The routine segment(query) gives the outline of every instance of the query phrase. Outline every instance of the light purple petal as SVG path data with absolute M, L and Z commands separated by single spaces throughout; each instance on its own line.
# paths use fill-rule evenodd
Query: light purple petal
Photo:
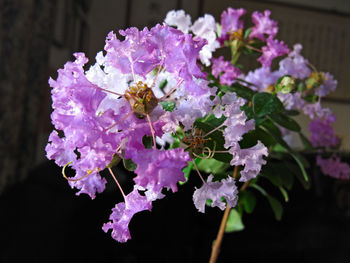
M 218 207 L 222 210 L 224 210 L 226 206 L 225 202 L 221 200 L 223 197 L 227 201 L 228 205 L 232 208 L 236 206 L 238 198 L 238 192 L 236 184 L 235 186 L 235 181 L 233 177 L 229 177 L 220 181 L 212 182 L 213 176 L 212 174 L 207 178 L 207 182 L 200 188 L 196 189 L 193 195 L 193 199 L 195 206 L 200 212 L 205 213 L 205 208 L 206 200 L 208 199 L 212 200 L 211 207 Z

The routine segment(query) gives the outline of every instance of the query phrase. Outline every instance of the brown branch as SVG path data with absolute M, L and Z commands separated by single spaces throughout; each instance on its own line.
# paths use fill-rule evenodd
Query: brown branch
M 220 227 L 218 232 L 217 237 L 213 244 L 210 258 L 209 263 L 215 263 L 217 259 L 219 254 L 224 232 L 228 218 L 230 210 L 232 209 L 230 207 L 227 203 L 226 208 L 223 217 L 221 221 Z M 236 179 L 238 171 L 238 166 L 235 166 L 233 174 L 233 177 Z

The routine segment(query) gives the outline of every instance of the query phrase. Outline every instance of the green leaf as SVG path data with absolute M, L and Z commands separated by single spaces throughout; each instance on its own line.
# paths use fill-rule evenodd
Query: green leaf
M 125 168 L 129 171 L 135 171 L 137 167 L 137 165 L 130 159 L 123 159 L 123 163 Z
M 240 231 L 244 229 L 244 225 L 242 221 L 242 215 L 235 209 L 231 209 L 230 213 L 229 214 L 225 229 L 225 232 L 228 233 L 233 232 Z
M 153 138 L 150 136 L 144 135 L 142 139 L 143 144 L 146 149 L 151 149 L 153 146 Z
M 267 122 L 269 121 L 265 122 L 261 125 L 258 127 L 261 129 L 271 136 L 274 140 L 289 151 L 293 151 L 292 150 L 288 144 L 283 140 L 282 135 L 279 129 L 271 122 Z
M 302 133 L 300 131 L 299 136 L 301 141 L 303 145 L 305 150 L 312 150 L 313 148 L 312 144 L 311 143 L 307 137 Z
M 288 168 L 295 176 L 300 182 L 304 188 L 305 190 L 310 189 L 311 185 L 310 179 L 307 181 L 305 181 L 300 169 L 297 165 L 294 164 L 289 162 L 285 162 Z
M 162 92 L 166 86 L 168 82 L 167 79 L 165 79 L 160 83 L 159 88 Z
M 228 150 L 224 147 L 225 141 L 225 140 L 221 131 L 217 130 L 206 137 L 210 140 L 206 140 L 205 146 L 210 148 L 211 150 L 222 151 L 226 151 Z M 228 153 L 215 153 L 213 156 L 214 160 L 215 159 L 229 164 L 232 159 L 232 155 Z M 212 131 L 215 127 L 203 122 L 196 121 L 194 125 L 205 132 L 209 132 Z
M 284 110 L 283 113 L 290 116 L 296 116 L 300 114 L 300 112 L 296 110 Z
M 252 100 L 253 104 L 253 110 L 255 114 L 259 117 L 260 117 L 276 112 L 282 111 L 284 108 L 282 102 L 274 95 L 270 93 L 262 92 L 261 93 L 257 93 L 253 96 Z
M 289 197 L 287 191 L 281 186 L 280 185 L 279 189 L 282 194 L 286 203 L 287 202 L 289 201 Z
M 159 102 L 159 103 L 165 111 L 173 112 L 172 111 L 174 110 L 175 106 L 175 102 L 173 101 L 161 101 L 163 102 Z
M 213 158 L 211 159 L 200 159 L 200 160 L 197 166 L 199 170 L 209 174 L 211 173 L 214 175 L 216 175 L 223 174 L 230 165 L 227 163 L 222 162 L 214 159 Z
M 107 168 L 111 168 L 117 165 L 121 160 L 121 158 L 116 154 L 114 155 L 113 156 L 113 157 L 111 161 L 106 167 Z
M 289 130 L 293 131 L 300 132 L 301 128 L 297 122 L 293 119 L 288 116 L 283 114 L 284 113 L 276 112 L 278 113 L 273 113 L 269 115 L 272 120 L 281 126 Z
M 294 175 L 285 164 L 284 162 L 273 162 L 269 161 L 265 166 L 263 166 L 261 173 L 263 177 L 267 179 L 274 185 L 278 187 L 284 187 L 291 191 L 294 181 Z
M 300 169 L 304 181 L 307 182 L 309 181 L 309 178 L 305 170 L 305 169 L 302 159 L 299 155 L 295 153 L 291 153 L 292 157 L 294 158 L 298 165 Z
M 244 209 L 247 213 L 252 213 L 256 205 L 256 198 L 254 194 L 248 190 L 245 190 L 239 193 L 239 201 L 242 205 Z
M 194 165 L 192 161 L 190 161 L 186 167 L 182 169 L 183 173 L 184 173 L 185 181 L 181 182 L 183 181 L 179 181 L 179 184 L 182 185 L 186 183 L 188 181 L 189 177 L 189 176 L 191 172 L 194 168 Z
M 238 95 L 237 96 L 244 98 L 248 100 L 251 100 L 254 95 L 257 92 L 255 92 L 249 88 L 240 84 L 236 82 L 231 85 L 232 86 L 222 85 L 218 85 L 221 91 L 226 93 L 227 92 L 234 92 Z
M 276 133 L 272 128 L 264 124 L 259 127 L 261 128 L 272 136 L 280 145 L 284 147 L 297 163 L 300 169 L 302 177 L 305 182 L 309 182 L 309 178 L 305 170 L 305 167 L 303 166 L 308 166 L 308 163 L 306 159 L 304 158 L 299 154 L 293 151 L 287 143 L 283 140 L 282 136 Z
M 252 27 L 248 28 L 247 28 L 244 33 L 244 38 L 248 38 L 252 30 Z
M 275 219 L 279 221 L 280 219 L 281 221 L 283 211 L 283 207 L 279 201 L 273 197 L 269 195 L 268 194 L 267 198 L 274 213 Z
M 267 198 L 272 209 L 274 213 L 276 220 L 281 220 L 282 215 L 283 211 L 283 207 L 279 201 L 273 197 L 268 194 L 264 189 L 256 184 L 251 184 L 252 187 L 256 189 L 263 195 Z

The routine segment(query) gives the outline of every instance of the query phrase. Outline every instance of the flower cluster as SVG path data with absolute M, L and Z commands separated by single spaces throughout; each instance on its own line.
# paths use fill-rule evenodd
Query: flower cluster
M 119 31 L 121 41 L 113 31 L 108 34 L 103 52 L 97 54 L 96 63 L 87 70 L 83 67 L 89 62 L 83 53 L 74 53 L 75 61 L 66 63 L 58 72 L 57 80 L 50 79 L 49 83 L 52 88 L 52 111 L 51 119 L 55 129 L 51 134 L 46 149 L 47 157 L 63 168 L 63 174 L 72 188 L 78 188 L 77 195 L 84 193 L 93 198 L 105 189 L 106 180 L 100 172 L 107 170 L 116 182 L 125 201 L 117 203 L 110 216 L 110 221 L 102 225 L 105 232 L 112 231 L 112 237 L 119 242 L 125 242 L 131 238 L 128 226 L 134 214 L 146 210 L 152 210 L 152 202 L 164 197 L 168 189 L 176 193 L 179 183 L 187 182 L 193 169 L 200 177 L 204 185 L 194 190 L 193 201 L 196 208 L 204 214 L 206 205 L 223 209 L 237 207 L 241 212 L 245 199 L 239 199 L 239 194 L 249 186 L 261 189 L 258 185 L 261 172 L 267 176 L 274 158 L 269 154 L 282 146 L 298 163 L 306 183 L 308 179 L 299 157 L 283 138 L 290 132 L 300 132 L 300 127 L 291 117 L 294 110 L 302 111 L 313 120 L 310 125 L 312 147 L 324 149 L 338 146 L 340 142 L 331 126 L 336 117 L 329 110 L 321 107 L 320 98 L 335 90 L 337 83 L 331 74 L 319 72 L 301 54 L 301 44 L 295 45 L 293 51 L 276 38 L 278 30 L 277 22 L 270 18 L 271 13 L 267 10 L 262 13 L 256 11 L 251 15 L 253 25 L 245 29 L 241 17 L 246 14 L 246 10 L 229 8 L 221 14 L 221 24 L 216 23 L 213 16 L 206 14 L 192 24 L 190 16 L 182 10 L 168 12 L 164 23 L 140 30 L 134 27 Z M 133 191 L 125 195 L 112 169 L 119 162 L 135 173 Z M 238 64 L 241 54 L 256 56 L 262 67 L 247 72 Z M 344 167 L 337 178 L 345 178 L 349 176 L 348 166 L 341 164 L 335 156 L 331 158 L 332 166 Z M 216 58 L 213 52 L 220 48 L 230 48 L 232 58 L 228 60 L 221 56 Z M 271 64 L 274 59 L 279 59 L 279 70 L 271 71 Z M 66 166 L 76 171 L 74 177 L 67 177 L 65 173 Z M 327 174 L 325 161 L 319 156 L 318 163 Z M 205 181 L 203 173 L 210 173 Z

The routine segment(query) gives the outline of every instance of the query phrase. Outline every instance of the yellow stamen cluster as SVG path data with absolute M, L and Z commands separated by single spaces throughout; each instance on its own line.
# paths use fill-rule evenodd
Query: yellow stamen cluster
M 234 40 L 243 40 L 243 31 L 242 29 L 238 29 L 238 30 L 231 33 L 230 35 L 230 39 L 231 41 Z
M 135 85 L 130 87 L 125 93 L 125 97 L 128 101 L 130 104 L 133 111 L 136 115 L 137 116 L 142 118 L 143 117 L 152 112 L 154 108 L 158 105 L 158 100 L 155 96 L 151 88 L 148 87 L 147 84 L 143 83 L 140 81 Z

